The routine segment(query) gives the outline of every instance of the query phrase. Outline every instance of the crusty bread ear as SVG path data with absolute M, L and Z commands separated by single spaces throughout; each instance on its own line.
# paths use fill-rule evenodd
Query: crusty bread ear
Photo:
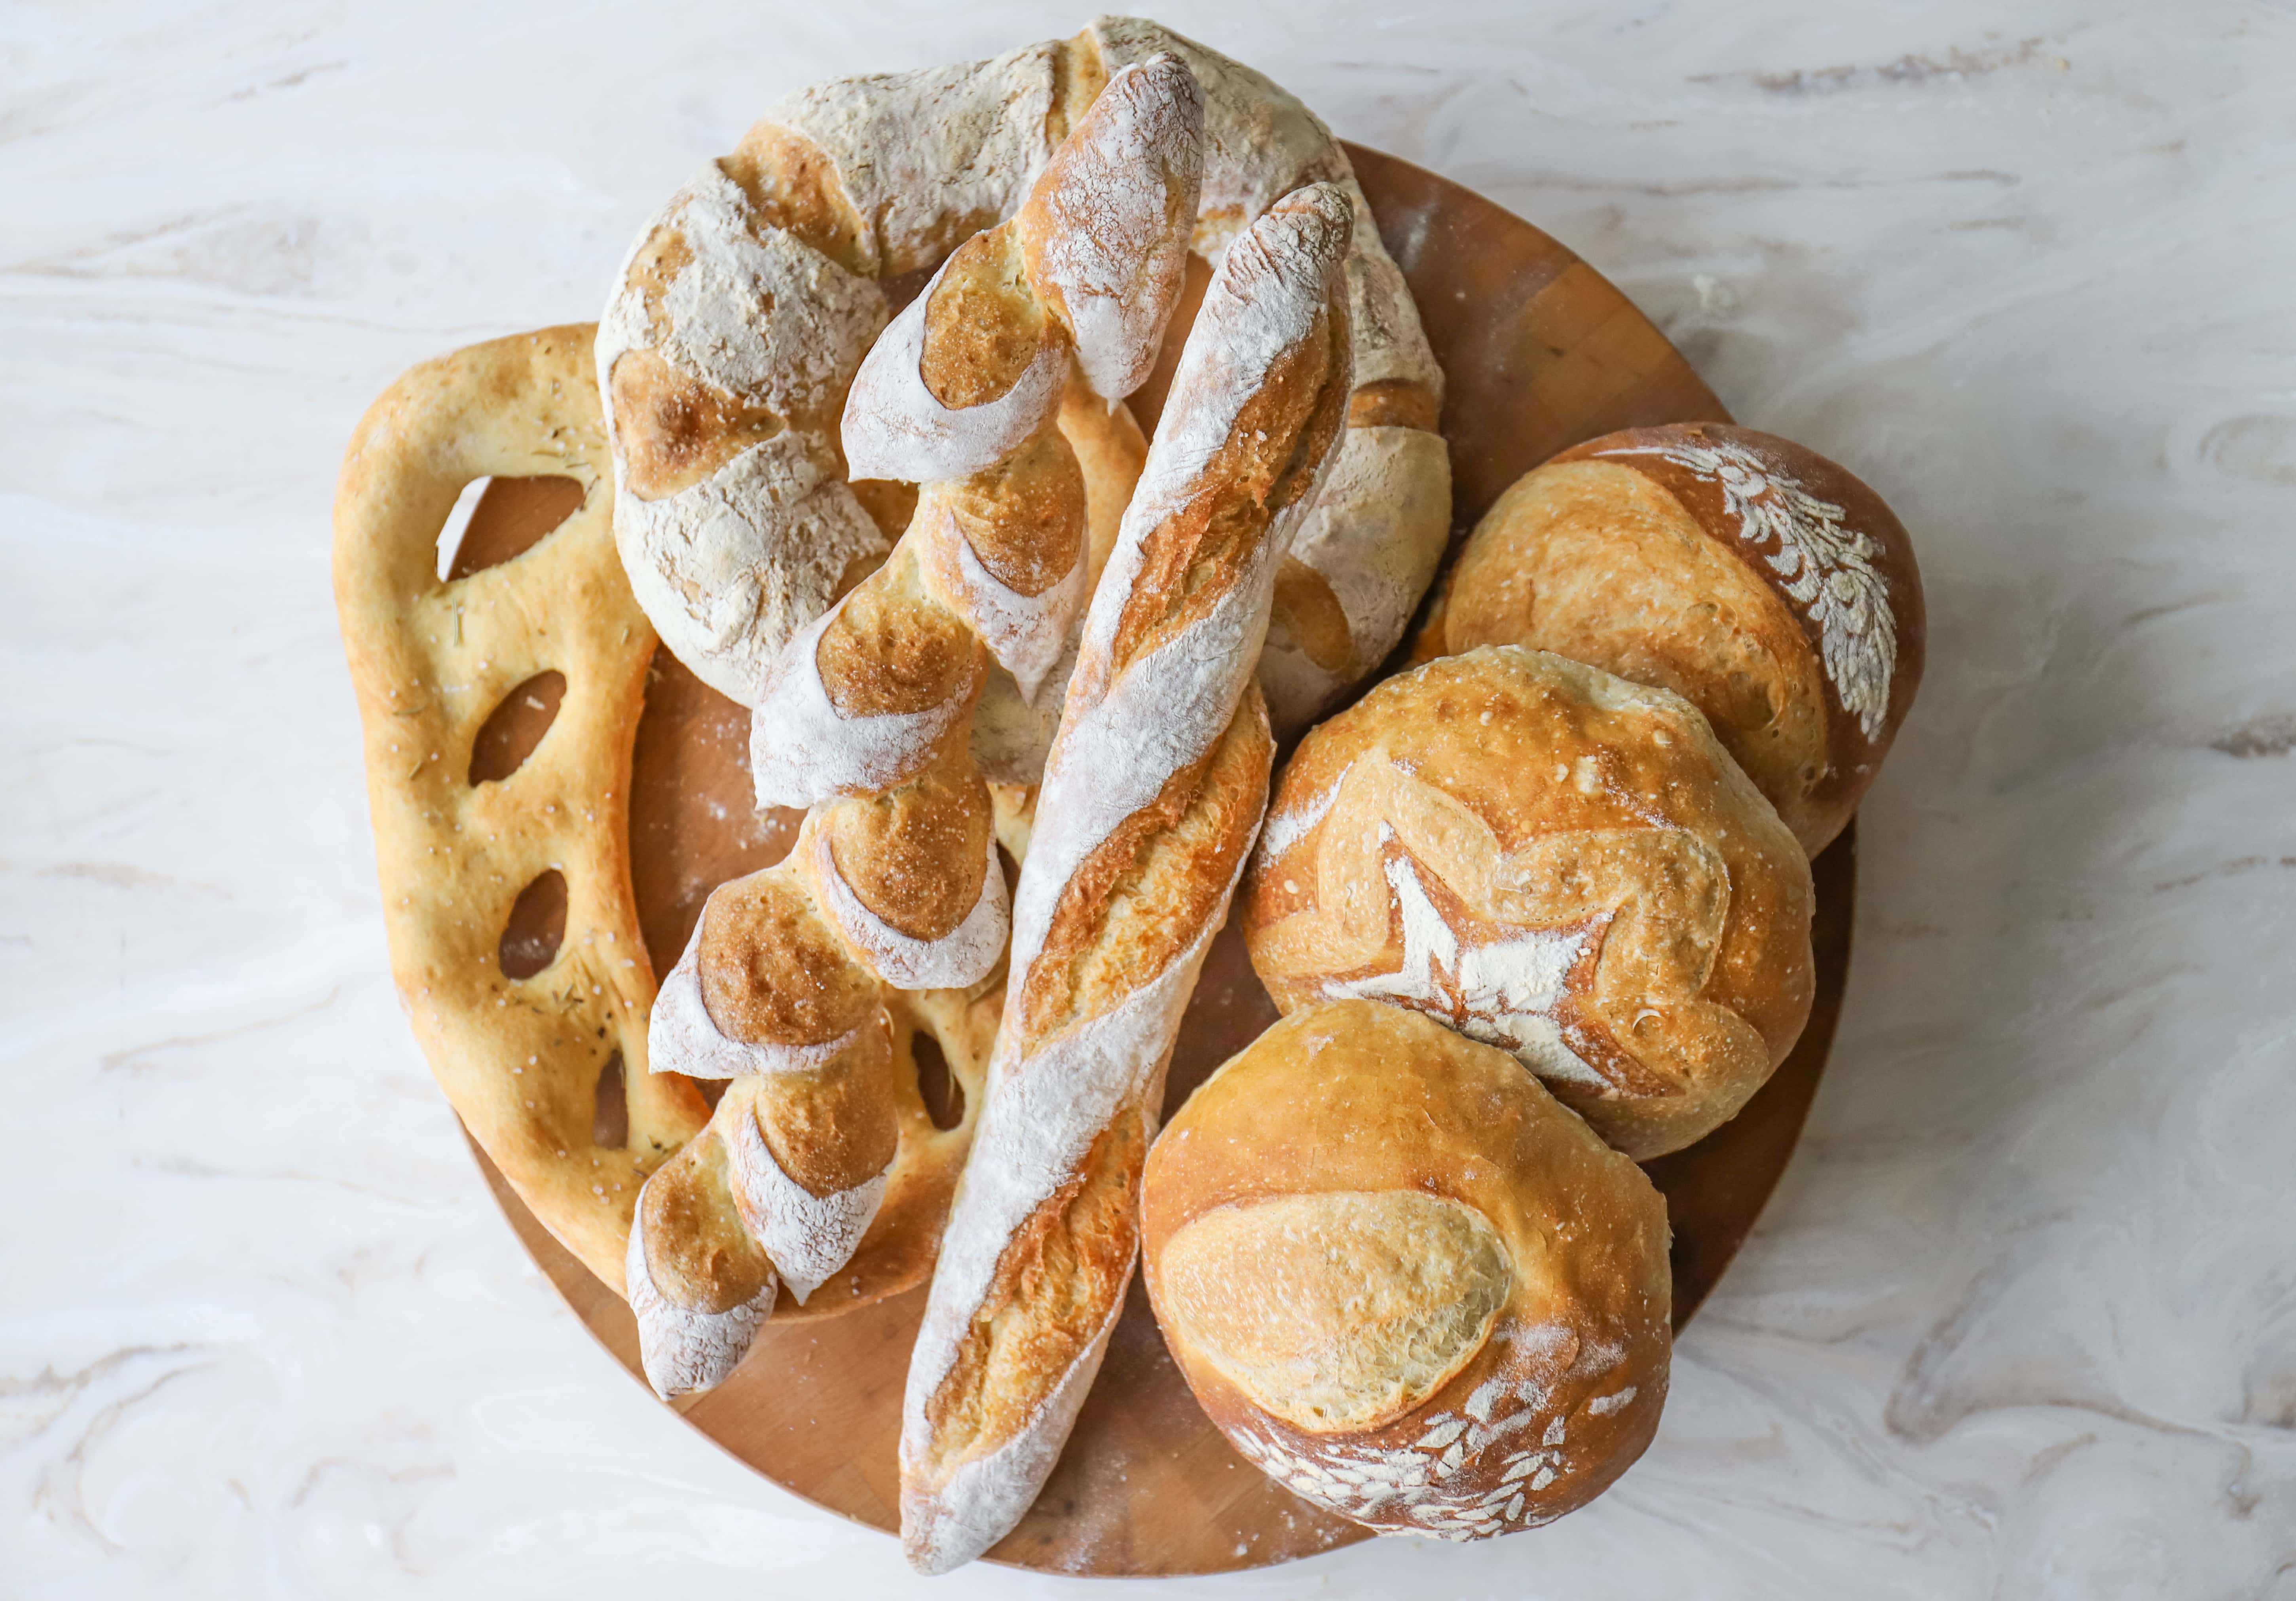
M 1152 365 L 1179 294 L 1203 169 L 1203 100 L 1197 81 L 1177 55 L 1163 51 L 1116 73 L 1055 156 L 1016 218 L 1029 281 L 1053 314 L 1070 330 L 1083 375 L 1097 393 L 1112 402 L 1137 390 Z
M 1202 97 L 1177 57 L 1165 52 L 1115 73 L 1049 161 L 1017 216 L 959 247 L 863 360 L 848 398 L 842 433 L 845 456 L 857 476 L 918 481 L 956 479 L 1004 461 L 1042 422 L 1059 398 L 1071 353 L 1093 388 L 1111 404 L 1129 393 L 1151 366 L 1178 294 L 1202 171 Z
M 1050 1473 L 1100 1361 L 1133 1264 L 1138 1180 L 1178 1022 L 1263 810 L 1271 740 L 1251 673 L 1265 633 L 1275 573 L 1343 424 L 1350 355 L 1342 273 L 1353 218 L 1341 191 L 1317 185 L 1276 202 L 1229 246 L 1189 338 L 1141 480 L 1093 602 L 1046 775 L 1018 893 L 1007 1008 L 975 1153 L 961 1184 L 908 1375 L 901 1447 L 904 1549 L 919 1570 L 939 1572 L 980 1555 L 1020 1519 Z

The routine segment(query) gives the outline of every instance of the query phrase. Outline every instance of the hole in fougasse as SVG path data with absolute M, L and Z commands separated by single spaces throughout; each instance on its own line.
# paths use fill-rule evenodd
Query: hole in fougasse
M 622 1149 L 628 1144 L 629 1119 L 622 1054 L 616 1048 L 606 1060 L 596 1082 L 592 1138 L 594 1145 L 606 1149 Z
M 463 487 L 439 534 L 437 548 L 437 571 L 441 579 L 450 581 L 512 559 L 534 546 L 581 508 L 586 497 L 582 485 L 572 478 L 552 475 L 535 477 L 498 477 L 476 480 Z
M 521 892 L 512 908 L 499 942 L 498 959 L 503 974 L 513 980 L 524 980 L 543 972 L 554 962 L 564 938 L 569 893 L 563 874 L 553 867 L 537 877 Z
M 485 721 L 473 740 L 468 779 L 472 786 L 509 777 L 529 759 L 554 722 L 567 686 L 563 674 L 550 669 L 524 680 L 509 692 Z
M 927 1112 L 936 1129 L 945 1131 L 955 1129 L 963 1121 L 965 1105 L 964 1089 L 949 1068 L 943 1050 L 931 1035 L 920 1031 L 912 1036 L 911 1046 L 916 1070 L 918 1088 Z

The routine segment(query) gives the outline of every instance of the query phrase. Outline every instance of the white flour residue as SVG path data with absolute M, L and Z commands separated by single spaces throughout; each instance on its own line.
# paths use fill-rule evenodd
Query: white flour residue
M 999 663 L 991 666 L 975 708 L 971 732 L 971 752 L 982 778 L 992 784 L 1030 785 L 1038 782 L 1058 727 L 1066 684 L 1075 661 L 1076 641 L 1072 632 L 1063 654 L 1039 689 L 1033 703 L 1024 697 L 1011 673 Z
M 753 1112 L 743 1111 L 726 1137 L 731 1186 L 742 1223 L 763 1249 L 800 1304 L 849 1260 L 880 1209 L 890 1166 L 855 1186 L 818 1197 L 789 1177 L 772 1155 Z
M 1386 250 L 1365 195 L 1351 173 L 1341 185 L 1349 198 L 1356 222 L 1355 242 L 1345 265 L 1355 346 L 1352 382 L 1356 387 L 1385 381 L 1405 381 L 1424 385 L 1439 406 L 1445 392 L 1445 376 L 1425 339 L 1416 304 L 1400 269 Z
M 1062 44 L 1049 42 L 1025 46 L 994 58 L 909 72 L 852 77 L 800 89 L 768 111 L 767 120 L 797 131 L 821 146 L 835 168 L 841 185 L 865 222 L 864 241 L 875 257 L 873 267 L 880 277 L 915 271 L 940 259 L 969 234 L 1011 217 L 1051 153 L 1046 131 Z
M 712 162 L 691 183 L 676 226 L 692 257 L 666 286 L 659 306 L 666 328 L 659 351 L 673 368 L 750 403 L 767 406 L 784 419 L 826 404 L 847 383 L 887 320 L 886 300 L 874 280 L 849 272 L 783 228 L 759 226 L 747 195 Z
M 1265 820 L 1257 858 L 1262 866 L 1270 866 L 1301 839 L 1318 825 L 1338 799 L 1347 776 L 1346 768 L 1325 789 L 1301 803 L 1287 807 L 1271 807 Z
M 1024 973 L 1041 949 L 1061 896 L 1077 868 L 1119 825 L 1154 800 L 1171 775 L 1201 760 L 1229 727 L 1265 627 L 1273 571 L 1281 553 L 1263 546 L 1236 581 L 1187 632 L 1135 661 L 1101 698 L 1086 701 L 1074 679 L 1058 736 L 1044 771 L 1028 871 L 1023 872 L 1014 902 L 1013 971 Z M 1111 593 L 1105 577 L 1099 595 Z
M 849 595 L 792 638 L 765 677 L 753 706 L 750 734 L 751 777 L 757 807 L 810 807 L 841 794 L 877 794 L 913 776 L 927 764 L 938 742 L 968 710 L 964 697 L 918 712 L 846 718 L 831 702 L 817 664 L 820 640 L 849 600 Z
M 1639 1392 L 1636 1386 L 1630 1385 L 1612 1394 L 1592 1399 L 1587 1402 L 1585 1409 L 1594 1416 L 1603 1416 L 1630 1405 Z
M 627 489 L 626 447 L 610 379 L 618 360 L 653 341 L 644 296 L 629 270 L 657 228 L 676 228 L 693 256 L 668 286 L 660 310 L 668 325 L 660 353 L 675 371 L 790 418 L 842 388 L 886 319 L 882 291 L 779 229 L 751 230 L 748 200 L 713 163 L 648 222 L 626 258 L 596 337 L 596 367 L 616 483 L 615 541 L 639 603 L 673 653 L 714 689 L 748 705 L 766 665 L 794 630 L 824 610 L 842 573 L 855 562 L 882 555 L 890 543 L 824 464 L 834 459 L 829 439 L 794 426 L 746 450 L 709 477 L 671 496 L 644 500 Z
M 1474 1039 L 1510 1051 L 1537 1075 L 1609 1089 L 1610 1082 L 1568 1047 L 1552 1014 L 1565 996 L 1567 975 L 1584 953 L 1591 930 L 1520 929 L 1499 939 L 1465 944 L 1429 897 L 1415 858 L 1399 851 L 1387 855 L 1382 867 L 1400 913 L 1404 952 L 1397 971 L 1350 980 L 1326 980 L 1320 988 L 1328 999 L 1359 998 L 1400 1005 L 1429 1014 Z M 1390 825 L 1382 821 L 1379 834 L 1383 844 L 1396 838 Z
M 1868 535 L 1845 524 L 1845 508 L 1811 495 L 1800 483 L 1738 442 L 1682 441 L 1669 445 L 1620 447 L 1595 453 L 1602 456 L 1656 456 L 1717 484 L 1749 543 L 1759 547 L 1786 593 L 1819 625 L 1822 661 L 1844 710 L 1852 714 L 1868 742 L 1878 740 L 1886 724 L 1896 653 L 1895 620 L 1886 583 L 1875 565 L 1882 553 Z
M 1032 360 L 1004 395 L 976 406 L 954 409 L 942 404 L 927 387 L 921 370 L 929 305 L 949 265 L 945 261 L 928 286 L 898 315 L 861 363 L 846 401 L 841 437 L 849 471 L 856 477 L 917 482 L 955 479 L 990 467 L 1012 454 L 1057 410 L 1069 368 L 1069 349 L 1055 322 L 1046 318 L 1044 339 Z

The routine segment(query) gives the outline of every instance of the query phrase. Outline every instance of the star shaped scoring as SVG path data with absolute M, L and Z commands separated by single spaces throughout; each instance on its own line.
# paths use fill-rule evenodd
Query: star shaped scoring
M 1598 950 L 1604 919 L 1563 928 L 1527 928 L 1480 919 L 1493 936 L 1463 945 L 1455 924 L 1465 908 L 1447 914 L 1436 905 L 1414 858 L 1399 848 L 1392 825 L 1382 820 L 1379 826 L 1383 870 L 1399 912 L 1404 948 L 1401 965 L 1392 972 L 1326 980 L 1321 987 L 1327 998 L 1372 998 L 1429 1013 L 1470 1038 L 1506 1049 L 1540 1077 L 1566 1080 L 1608 1090 L 1612 1082 L 1571 1047 L 1555 1014 L 1567 1000 L 1570 974 Z

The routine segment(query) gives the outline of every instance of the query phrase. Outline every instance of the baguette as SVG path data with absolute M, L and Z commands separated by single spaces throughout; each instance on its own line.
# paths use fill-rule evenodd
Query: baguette
M 1272 741 L 1254 677 L 1278 569 L 1343 430 L 1351 348 L 1343 267 L 1354 219 L 1340 187 L 1315 184 L 1277 201 L 1229 246 L 1186 345 L 1150 456 L 1091 609 L 1046 770 L 1016 902 L 1007 1001 L 972 1158 L 959 1187 L 907 1380 L 901 1447 L 904 1549 L 920 1572 L 941 1572 L 979 1556 L 1018 1522 L 1048 1475 L 1098 1366 L 1136 1257 L 1138 1186 L 1173 1040 L 1210 937 L 1220 924 L 1265 806 Z

